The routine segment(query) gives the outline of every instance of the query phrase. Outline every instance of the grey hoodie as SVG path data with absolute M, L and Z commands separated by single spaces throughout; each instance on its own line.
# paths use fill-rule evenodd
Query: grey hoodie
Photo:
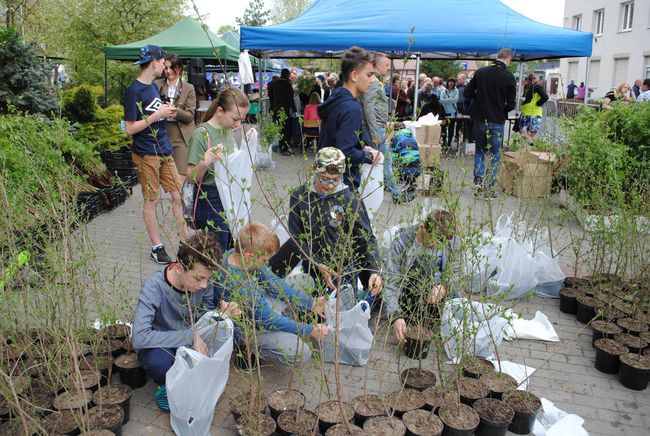
M 150 348 L 177 348 L 183 346 L 191 346 L 193 342 L 193 336 L 190 326 L 190 306 L 193 310 L 194 321 L 197 321 L 204 312 L 215 308 L 214 297 L 214 291 L 212 283 L 205 289 L 194 292 L 184 292 L 173 287 L 166 277 L 168 266 L 164 270 L 155 272 L 145 279 L 139 295 L 134 317 L 132 333 L 134 350 L 138 350 Z

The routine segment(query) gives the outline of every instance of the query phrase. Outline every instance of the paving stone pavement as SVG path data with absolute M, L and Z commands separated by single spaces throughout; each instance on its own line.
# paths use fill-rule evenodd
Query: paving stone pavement
M 530 380 L 530 392 L 548 399 L 561 409 L 585 418 L 584 427 L 593 435 L 650 435 L 650 390 L 638 392 L 625 389 L 614 376 L 602 374 L 593 368 L 594 352 L 591 346 L 591 331 L 571 316 L 559 312 L 557 299 L 534 298 L 530 301 L 518 303 L 514 309 L 531 319 L 538 310 L 547 315 L 561 339 L 559 343 L 519 340 L 503 343 L 499 349 L 500 358 L 538 368 Z M 117 289 L 126 288 L 128 303 L 134 306 L 142 280 L 160 267 L 148 259 L 150 245 L 145 233 L 141 214 L 142 196 L 138 185 L 132 197 L 122 206 L 97 218 L 87 225 L 88 235 L 97 247 L 102 279 L 115 281 Z M 365 385 L 369 393 L 387 393 L 399 388 L 399 372 L 407 365 L 416 364 L 399 353 L 386 328 L 380 325 L 375 331 L 376 343 L 366 368 L 341 367 L 342 397 L 347 400 L 362 393 Z M 269 224 L 274 216 L 264 204 L 264 198 L 281 209 L 286 207 L 287 191 L 305 178 L 303 170 L 311 158 L 273 156 L 278 166 L 274 172 L 261 173 L 253 188 L 253 198 L 259 200 L 252 212 L 253 219 Z M 539 201 L 526 201 L 502 195 L 500 199 L 489 203 L 474 199 L 467 186 L 471 181 L 471 157 L 443 161 L 452 173 L 453 189 L 467 213 L 475 217 L 496 216 L 516 209 L 542 213 Z M 145 387 L 135 390 L 131 402 L 131 420 L 123 428 L 124 436 L 173 434 L 168 414 L 159 411 L 153 400 L 154 383 L 150 380 Z M 326 385 L 335 396 L 333 364 L 308 368 L 302 373 L 301 388 L 308 398 L 307 408 L 313 408 L 328 396 Z M 217 404 L 212 426 L 212 435 L 234 435 L 234 422 L 229 412 L 228 398 L 247 387 L 246 375 L 232 368 L 225 393 Z M 393 206 L 386 197 L 376 219 L 379 232 L 407 216 L 423 200 L 419 199 L 412 204 Z M 286 386 L 290 371 L 278 365 L 265 364 L 262 371 L 266 392 Z M 171 234 L 170 203 L 166 198 L 158 209 L 166 230 L 165 244 L 170 254 L 176 251 L 177 239 Z M 564 250 L 560 256 L 562 267 L 569 273 L 571 263 L 570 250 Z M 552 233 L 556 251 L 567 237 L 562 229 Z M 437 371 L 437 364 L 430 357 L 424 365 Z M 377 320 L 375 314 L 370 322 L 373 327 Z M 327 383 L 320 383 L 324 373 Z M 430 199 L 434 203 L 439 203 L 440 199 Z

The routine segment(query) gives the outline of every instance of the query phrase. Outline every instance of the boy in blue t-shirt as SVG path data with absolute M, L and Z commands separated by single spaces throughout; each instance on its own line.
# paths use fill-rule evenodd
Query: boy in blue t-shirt
M 150 256 L 158 264 L 169 264 L 171 259 L 166 252 L 161 241 L 155 210 L 159 195 L 160 186 L 172 196 L 172 210 L 178 227 L 179 235 L 184 238 L 189 234 L 183 218 L 180 192 L 182 183 L 177 171 L 172 155 L 172 147 L 167 135 L 165 120 L 176 116 L 176 107 L 168 103 L 162 103 L 158 89 L 152 82 L 164 72 L 164 51 L 160 46 L 148 45 L 140 49 L 140 60 L 134 63 L 140 65 L 141 69 L 139 76 L 131 84 L 124 95 L 124 114 L 126 133 L 132 137 L 132 159 L 137 169 L 144 200 L 144 222 L 153 247 Z

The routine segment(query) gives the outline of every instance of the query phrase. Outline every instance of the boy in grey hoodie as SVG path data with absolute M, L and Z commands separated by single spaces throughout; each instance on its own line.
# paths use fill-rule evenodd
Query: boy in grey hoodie
M 174 363 L 176 350 L 182 346 L 191 347 L 207 355 L 208 349 L 204 341 L 192 331 L 192 325 L 203 313 L 216 307 L 213 286 L 211 282 L 212 270 L 218 268 L 218 262 L 222 259 L 223 251 L 213 236 L 203 231 L 199 231 L 180 244 L 176 261 L 146 278 L 139 295 L 133 322 L 132 336 L 134 348 L 145 371 L 159 386 L 154 394 L 155 400 L 161 410 L 169 410 L 165 386 L 166 373 Z M 224 313 L 234 316 L 240 314 L 236 304 L 222 301 L 218 304 Z

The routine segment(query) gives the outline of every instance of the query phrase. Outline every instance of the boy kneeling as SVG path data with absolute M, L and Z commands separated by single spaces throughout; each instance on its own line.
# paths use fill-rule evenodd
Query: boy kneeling
M 192 323 L 198 320 L 204 312 L 215 309 L 214 291 L 211 279 L 213 270 L 217 268 L 223 254 L 223 250 L 212 236 L 203 231 L 199 231 L 180 243 L 176 261 L 146 278 L 139 295 L 133 322 L 133 344 L 141 364 L 146 372 L 159 386 L 154 395 L 160 409 L 169 410 L 165 385 L 166 373 L 174 363 L 176 350 L 182 346 L 191 347 L 207 355 L 208 349 L 204 341 L 191 330 Z M 222 301 L 220 307 L 224 313 L 235 316 L 238 312 L 236 304 Z
M 255 336 L 244 337 L 241 323 L 235 327 L 235 339 L 243 349 L 245 343 L 252 344 L 255 338 L 258 356 L 264 360 L 276 361 L 291 366 L 308 363 L 311 359 L 311 350 L 302 338 L 307 337 L 316 340 L 322 340 L 328 334 L 327 325 L 317 323 L 312 325 L 297 321 L 287 315 L 309 312 L 324 317 L 325 301 L 323 297 L 316 300 L 299 290 L 293 288 L 273 273 L 266 264 L 270 257 L 279 249 L 279 239 L 269 228 L 259 223 L 250 223 L 241 230 L 235 248 L 225 254 L 225 271 L 220 281 L 223 288 L 216 298 L 239 302 L 240 306 L 255 330 Z
M 404 340 L 408 323 L 414 325 L 418 324 L 430 328 L 440 321 L 440 304 L 444 302 L 447 292 L 443 282 L 448 283 L 458 271 L 458 265 L 453 260 L 452 250 L 457 249 L 457 226 L 455 216 L 446 210 L 436 210 L 428 214 L 422 223 L 401 229 L 396 235 L 391 245 L 387 270 L 387 281 L 384 299 L 384 311 L 392 324 L 395 337 L 398 341 Z

